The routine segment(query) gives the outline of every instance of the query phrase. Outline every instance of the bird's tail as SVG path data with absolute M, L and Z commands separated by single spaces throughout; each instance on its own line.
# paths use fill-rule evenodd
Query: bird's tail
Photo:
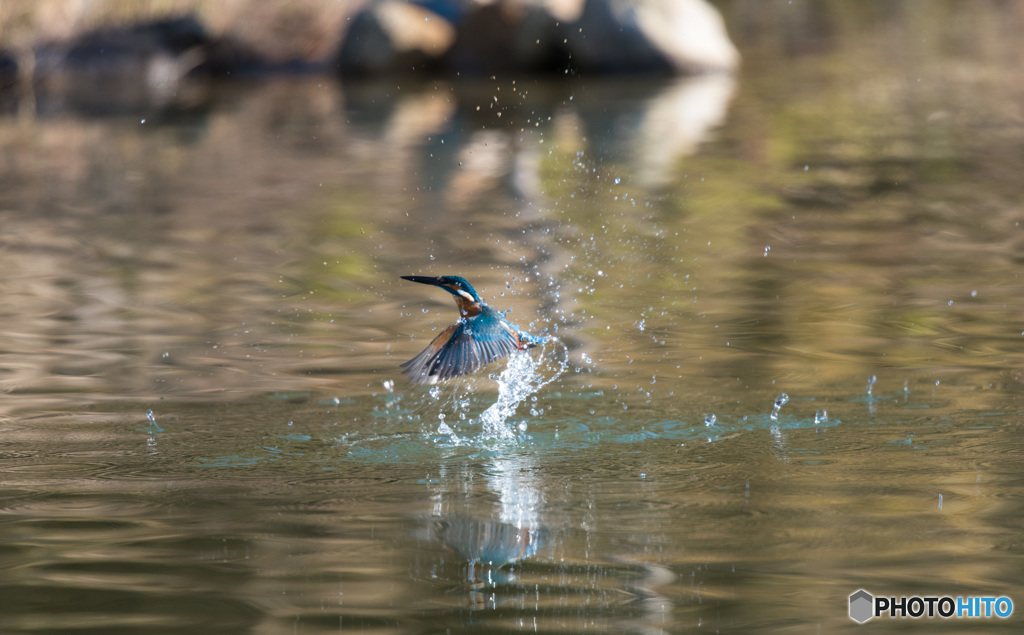
M 532 348 L 536 346 L 556 339 L 552 336 L 537 336 L 521 331 L 518 334 L 521 347 L 525 349 Z

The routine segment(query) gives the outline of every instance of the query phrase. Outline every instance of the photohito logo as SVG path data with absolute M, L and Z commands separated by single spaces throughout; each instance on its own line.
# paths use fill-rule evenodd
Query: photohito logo
M 1013 611 L 1013 601 L 1005 596 L 984 596 L 956 597 L 946 596 L 874 597 L 866 590 L 860 589 L 849 595 L 849 617 L 860 624 L 887 613 L 889 617 L 905 617 L 918 618 L 922 617 L 959 618 L 1009 618 Z

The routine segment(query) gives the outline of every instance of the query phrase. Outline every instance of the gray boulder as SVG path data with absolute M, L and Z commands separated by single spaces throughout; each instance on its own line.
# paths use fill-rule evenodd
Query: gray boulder
M 491 3 L 473 6 L 458 24 L 456 41 L 449 57 L 449 69 L 463 75 L 485 75 L 515 72 L 535 73 L 550 72 L 565 68 L 568 58 L 558 20 L 545 6 L 520 0 L 497 0 Z
M 603 73 L 660 72 L 689 74 L 711 71 L 731 71 L 739 65 L 739 54 L 729 39 L 719 12 L 703 0 L 587 0 L 581 16 L 567 33 L 568 45 L 573 64 L 582 72 Z
M 343 40 L 338 56 L 339 69 L 344 76 L 370 76 L 436 70 L 455 40 L 455 28 L 441 16 L 420 6 L 396 0 L 385 0 L 370 5 L 355 16 Z
M 32 69 L 34 90 L 42 111 L 46 104 L 61 104 L 67 108 L 103 113 L 170 104 L 177 100 L 185 77 L 205 63 L 210 39 L 202 25 L 191 15 L 120 27 L 102 28 L 80 34 L 70 41 L 44 43 L 34 48 Z

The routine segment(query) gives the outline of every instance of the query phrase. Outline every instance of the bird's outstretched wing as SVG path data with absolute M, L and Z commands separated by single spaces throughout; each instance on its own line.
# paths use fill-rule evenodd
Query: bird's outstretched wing
M 454 378 L 475 371 L 492 362 L 505 357 L 522 347 L 518 333 L 502 320 L 482 315 L 475 318 L 460 321 L 448 327 L 441 333 L 419 354 L 401 366 L 413 383 L 430 384 Z

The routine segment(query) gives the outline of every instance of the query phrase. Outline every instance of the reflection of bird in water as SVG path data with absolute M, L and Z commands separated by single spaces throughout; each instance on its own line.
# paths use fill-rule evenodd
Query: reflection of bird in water
M 407 280 L 441 287 L 454 296 L 460 312 L 460 319 L 440 333 L 421 353 L 401 366 L 415 383 L 430 384 L 454 378 L 472 372 L 517 350 L 524 350 L 544 342 L 547 338 L 530 335 L 506 320 L 503 313 L 492 308 L 483 301 L 472 286 L 464 278 L 457 276 L 401 276 Z
M 472 584 L 503 581 L 509 573 L 494 576 L 504 567 L 536 554 L 540 540 L 537 532 L 528 527 L 519 527 L 508 523 L 493 521 L 480 521 L 469 517 L 453 516 L 442 519 L 437 528 L 437 535 L 441 542 L 466 561 L 466 582 Z

